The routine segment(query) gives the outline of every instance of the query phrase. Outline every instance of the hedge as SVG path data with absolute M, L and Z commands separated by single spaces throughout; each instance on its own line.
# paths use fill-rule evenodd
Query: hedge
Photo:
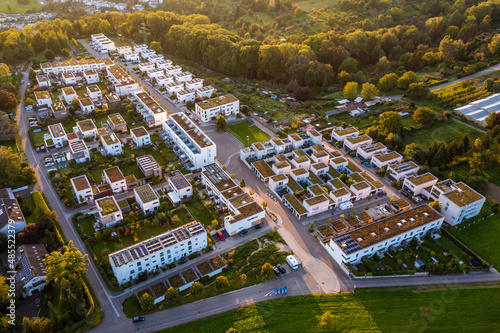
M 32 196 L 33 196 L 34 204 L 37 209 L 40 209 L 41 213 L 50 210 L 45 200 L 41 194 L 41 193 L 37 191 L 33 191 Z

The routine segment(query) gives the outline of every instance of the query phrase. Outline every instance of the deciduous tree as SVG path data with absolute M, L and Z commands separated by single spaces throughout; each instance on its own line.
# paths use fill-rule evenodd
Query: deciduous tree
M 148 293 L 144 293 L 140 298 L 139 302 L 142 309 L 148 311 L 151 309 L 154 304 L 154 298 Z
M 397 112 L 393 111 L 386 111 L 380 115 L 379 121 L 378 123 L 378 127 L 381 132 L 387 135 L 391 133 L 399 134 L 401 132 L 402 124 L 401 118 Z
M 361 95 L 365 101 L 369 101 L 371 100 L 379 94 L 379 90 L 374 84 L 366 82 L 367 83 L 363 83 L 361 93 Z
M 224 130 L 226 128 L 227 124 L 227 122 L 224 116 L 222 114 L 217 117 L 216 124 L 218 130 Z
M 435 119 L 435 114 L 433 110 L 428 107 L 419 107 L 413 114 L 413 118 L 417 124 L 424 125 L 431 124 Z
M 378 83 L 380 90 L 387 92 L 396 89 L 396 88 L 398 84 L 398 77 L 395 73 L 390 73 L 383 76 L 383 77 L 379 79 L 379 83 Z
M 345 86 L 343 91 L 344 97 L 350 100 L 354 100 L 357 96 L 358 84 L 357 82 L 348 82 Z
M 229 281 L 226 276 L 220 276 L 216 278 L 215 283 L 216 288 L 220 290 L 224 290 L 228 288 L 230 285 Z
M 46 266 L 46 281 L 56 280 L 56 283 L 62 279 L 72 276 L 82 277 L 87 269 L 88 264 L 88 255 L 84 255 L 74 246 L 71 240 L 66 247 L 65 245 L 62 251 L 55 251 L 46 256 L 44 260 L 43 260 Z
M 266 263 L 262 266 L 261 271 L 261 275 L 265 276 L 269 276 L 269 275 L 273 274 L 274 270 L 273 266 L 269 263 Z

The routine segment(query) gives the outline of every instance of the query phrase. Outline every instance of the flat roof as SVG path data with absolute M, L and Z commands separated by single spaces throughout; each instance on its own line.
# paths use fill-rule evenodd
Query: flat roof
M 140 127 L 139 127 L 131 129 L 131 134 L 132 132 L 134 136 L 138 138 L 141 137 L 148 136 L 149 134 L 149 132 L 142 126 Z
M 398 173 L 407 172 L 413 172 L 413 169 L 419 169 L 418 165 L 411 161 L 408 162 L 400 163 L 396 165 L 392 165 L 388 167 Z
M 419 227 L 426 224 L 431 223 L 443 218 L 444 217 L 428 205 L 426 204 L 402 212 L 378 221 L 356 229 L 332 240 L 348 255 L 381 242 Z
M 462 207 L 477 201 L 484 199 L 484 197 L 462 182 L 455 184 L 456 189 L 443 195 L 458 206 Z
M 306 214 L 307 212 L 307 211 L 296 197 L 291 193 L 287 194 L 284 197 L 292 206 L 297 212 L 299 215 Z
M 237 186 L 227 173 L 221 169 L 219 165 L 215 163 L 208 165 L 203 167 L 203 173 L 214 186 L 221 192 Z
M 195 125 L 193 121 L 189 117 L 183 113 L 178 113 L 169 115 L 169 119 L 173 120 L 178 126 L 182 128 L 191 139 L 201 148 L 205 148 L 214 144 L 209 137 Z
M 57 138 L 62 137 L 66 135 L 64 128 L 61 123 L 56 123 L 58 124 L 49 125 L 48 127 L 52 137 Z
M 82 175 L 77 177 L 71 178 L 71 181 L 72 185 L 75 189 L 77 193 L 78 192 L 91 188 L 91 186 L 88 180 L 86 175 Z
M 101 136 L 101 138 L 108 146 L 111 145 L 115 144 L 120 142 L 120 141 L 116 135 L 115 133 L 110 133 L 112 134 L 108 134 Z
M 348 135 L 354 133 L 359 133 L 358 129 L 353 127 L 348 127 L 350 128 L 336 130 L 332 131 L 335 133 L 339 136 L 343 136 Z
M 191 187 L 191 185 L 188 180 L 184 177 L 185 176 L 181 174 L 169 178 L 169 182 L 173 184 L 178 190 L 186 188 Z
M 428 173 L 423 174 L 416 176 L 411 176 L 406 178 L 408 181 L 417 186 L 425 183 L 430 182 L 435 180 L 437 183 L 437 180 L 438 178 L 428 172 Z
M 136 162 L 142 170 L 146 171 L 154 169 L 160 168 L 159 164 L 156 161 L 152 155 L 143 155 L 145 156 L 136 157 Z
M 362 136 L 354 137 L 349 137 L 345 139 L 347 141 L 354 144 L 357 143 L 373 140 L 367 135 L 360 135 Z
M 53 112 L 57 112 L 66 111 L 66 107 L 65 107 L 64 103 L 60 102 L 56 102 L 51 105 L 51 110 L 52 108 Z
M 99 87 L 96 85 L 89 85 L 91 86 L 87 86 L 86 88 L 89 92 L 93 93 L 95 92 L 99 92 L 101 91 Z
M 79 101 L 81 105 L 85 107 L 86 106 L 94 105 L 93 101 L 89 98 L 81 98 Z
M 117 125 L 124 124 L 126 123 L 121 114 L 117 113 L 109 115 L 108 114 L 108 118 L 115 126 Z
M 134 192 L 142 203 L 146 203 L 154 201 L 159 199 L 157 195 L 154 190 L 153 190 L 149 184 L 145 184 L 134 189 Z
M 66 88 L 62 88 L 62 93 L 67 96 L 76 94 L 75 89 L 74 91 L 73 87 L 64 87 Z
M 107 197 L 101 198 L 96 200 L 96 204 L 101 210 L 102 208 L 102 215 L 105 216 L 113 213 L 118 211 L 120 209 L 119 208 L 113 196 L 109 196 Z
M 221 96 L 203 101 L 197 103 L 197 105 L 203 109 L 209 109 L 218 106 L 238 101 L 239 100 L 232 95 L 228 94 L 228 95 Z
M 121 171 L 118 166 L 116 166 L 104 170 L 104 172 L 112 183 L 124 180 L 124 177 Z
M 377 159 L 381 162 L 385 162 L 399 158 L 403 158 L 402 157 L 398 152 L 393 151 L 391 152 L 385 153 L 373 156 Z
M 80 131 L 85 132 L 96 130 L 97 128 L 94 123 L 93 120 L 89 119 L 85 119 L 87 120 L 83 120 L 76 123 L 80 130 Z
M 253 164 L 251 165 L 265 178 L 275 175 L 275 172 L 269 166 L 265 161 L 262 160 L 251 163 Z

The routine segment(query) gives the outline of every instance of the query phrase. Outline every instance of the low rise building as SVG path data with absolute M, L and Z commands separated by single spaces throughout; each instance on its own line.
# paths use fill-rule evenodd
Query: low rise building
M 390 165 L 387 170 L 389 179 L 394 180 L 400 180 L 405 178 L 410 175 L 415 175 L 419 171 L 420 167 L 410 160 L 409 162 L 400 163 L 398 164 Z
M 107 123 L 111 130 L 122 133 L 127 132 L 127 124 L 119 112 L 114 114 L 108 115 L 107 119 Z
M 51 86 L 51 82 L 47 75 L 37 75 L 36 78 L 38 84 L 40 88 L 46 87 L 50 87 Z
M 114 86 L 115 92 L 120 96 L 124 96 L 129 95 L 133 92 L 139 89 L 139 87 L 132 77 L 130 77 L 120 66 L 114 65 L 106 68 L 109 80 Z
M 164 71 L 165 70 L 161 69 L 154 68 L 152 69 L 147 70 L 147 75 L 150 79 L 154 79 L 161 76 L 164 76 Z
M 192 73 L 188 72 L 180 72 L 182 73 L 173 74 L 175 78 L 175 81 L 179 83 L 183 83 L 192 80 Z M 170 74 L 172 75 L 171 72 Z
M 166 74 L 176 76 L 174 75 L 178 74 L 182 73 L 182 67 L 177 65 L 175 66 L 171 66 L 165 69 Z
M 148 61 L 156 64 L 157 63 L 164 60 L 164 56 L 162 55 L 154 55 L 150 57 L 149 56 Z
M 91 98 L 80 98 L 79 101 L 80 107 L 82 111 L 84 114 L 88 114 L 94 111 L 95 111 L 95 106 Z
M 104 170 L 102 178 L 104 182 L 108 184 L 111 188 L 114 194 L 123 192 L 127 190 L 127 185 L 124 177 L 119 167 L 115 166 Z
M 113 108 L 117 107 L 121 105 L 121 100 L 119 96 L 116 93 L 112 92 L 110 93 L 105 95 L 104 98 L 106 105 L 107 103 L 108 108 Z
M 188 101 L 194 102 L 196 96 L 195 95 L 195 91 L 191 89 L 187 89 L 185 90 L 179 91 L 176 93 L 177 97 L 177 100 L 181 103 L 185 103 Z
M 377 168 L 381 168 L 388 165 L 393 164 L 400 163 L 403 159 L 403 157 L 398 153 L 394 151 L 390 152 L 388 152 L 376 154 L 373 155 L 371 159 L 371 165 Z
M 93 195 L 92 187 L 86 175 L 82 175 L 70 179 L 71 182 L 74 195 L 77 202 L 80 203 L 88 202 L 93 199 Z
M 60 148 L 64 146 L 65 142 L 67 142 L 67 135 L 65 130 L 61 123 L 56 123 L 58 124 L 49 125 L 48 127 L 51 138 L 48 140 L 46 140 L 46 145 L 49 146 L 55 146 L 56 148 Z M 52 142 L 47 142 L 50 140 Z
M 161 125 L 167 118 L 167 113 L 165 109 L 159 104 L 151 98 L 152 97 L 142 90 L 134 91 L 134 99 L 136 102 L 136 110 L 141 114 L 148 125 L 150 127 Z
M 156 80 L 158 87 L 163 88 L 167 86 L 168 84 L 172 84 L 174 81 L 174 77 L 170 75 L 163 75 L 158 77 L 157 76 Z
M 119 55 L 122 56 L 127 53 L 133 51 L 131 46 L 127 45 L 124 46 L 118 47 L 117 46 L 116 50 Z
M 353 137 L 349 137 L 345 138 L 344 143 L 344 149 L 347 150 L 353 151 L 357 151 L 358 148 L 362 146 L 367 146 L 371 145 L 373 140 L 367 135 L 360 135 L 362 136 Z
M 94 122 L 94 120 L 90 119 L 86 119 L 86 120 L 79 121 L 75 124 L 77 125 L 77 130 L 83 138 L 89 138 L 91 137 L 95 140 L 97 137 L 97 128 Z
M 139 63 L 139 70 L 143 73 L 145 73 L 149 71 L 150 70 L 154 70 L 156 67 L 154 63 L 150 62 Z
M 15 284 L 17 291 L 21 291 L 25 297 L 32 296 L 35 291 L 40 292 L 47 284 L 45 280 L 47 274 L 44 259 L 48 254 L 44 245 L 42 244 L 23 244 L 17 249 L 16 253 L 14 266 L 16 267 Z
M 335 237 L 330 240 L 328 251 L 339 265 L 348 264 L 357 264 L 361 263 L 362 259 L 371 257 L 376 253 L 383 253 L 392 247 L 397 247 L 410 242 L 414 237 L 421 238 L 428 232 L 437 232 L 440 228 L 444 220 L 443 216 L 427 205 L 422 205 L 411 209 L 409 209 L 389 217 L 353 230 L 339 236 Z
M 145 156 L 136 157 L 136 162 L 139 169 L 144 175 L 145 178 L 152 177 L 157 177 L 161 179 L 162 177 L 162 171 L 161 167 L 156 161 L 152 155 L 143 155 Z
M 26 225 L 26 221 L 18 202 L 10 188 L 5 188 L 0 190 L 0 233 L 2 233 L 8 237 L 12 230 L 16 233 L 21 232 Z
M 105 228 L 113 226 L 119 224 L 123 219 L 123 214 L 114 196 L 109 196 L 95 200 L 97 212 L 97 220 L 100 225 Z
M 73 140 L 68 142 L 70 154 L 68 160 L 73 160 L 77 163 L 84 163 L 90 161 L 91 157 L 90 158 L 90 153 L 84 141 L 82 140 Z
M 405 178 L 403 182 L 402 188 L 410 193 L 410 195 L 414 196 L 422 194 L 426 197 L 430 197 L 431 190 L 433 185 L 434 185 L 438 182 L 438 178 L 428 172 L 420 175 L 413 175 Z
M 149 184 L 145 184 L 134 189 L 134 196 L 137 202 L 141 208 L 144 214 L 149 214 L 157 211 L 160 204 L 160 200 L 156 193 Z
M 210 98 L 212 94 L 215 90 L 211 85 L 207 85 L 209 86 L 204 86 L 200 88 L 199 87 L 196 91 L 197 96 L 201 97 L 202 98 Z
M 171 95 L 175 94 L 178 92 L 183 90 L 184 88 L 184 84 L 182 83 L 174 82 L 172 83 L 166 84 L 167 93 L 168 93 Z
M 94 69 L 90 69 L 83 71 L 83 75 L 85 79 L 87 84 L 94 84 L 99 82 L 100 80 L 99 75 L 96 69 L 92 68 Z
M 360 134 L 358 129 L 353 127 L 348 128 L 343 129 L 345 128 L 334 129 L 332 132 L 332 141 L 335 142 L 343 142 L 346 138 L 351 137 L 356 137 Z
M 150 134 L 143 126 L 131 129 L 130 134 L 131 132 L 131 138 L 133 142 L 136 147 L 141 147 L 147 145 L 151 145 L 151 138 Z
M 169 231 L 149 239 L 120 250 L 109 255 L 109 260 L 114 274 L 117 280 L 120 285 L 135 279 L 142 273 L 155 271 L 180 259 L 202 250 L 206 248 L 208 243 L 207 236 L 207 232 L 199 222 L 192 222 L 185 225 Z
M 360 159 L 367 160 L 371 159 L 375 154 L 382 154 L 386 152 L 387 151 L 387 147 L 381 143 L 376 143 L 366 146 L 361 146 L 357 148 L 357 155 Z
M 88 96 L 92 101 L 96 102 L 102 100 L 102 92 L 100 88 L 96 85 L 91 85 L 86 87 L 87 92 Z
M 154 50 L 148 49 L 147 50 L 141 51 L 140 54 L 141 58 L 149 61 L 149 57 L 150 58 L 156 55 L 156 52 Z
M 108 134 L 101 136 L 101 142 L 103 146 L 104 150 L 104 155 L 114 155 L 112 156 L 124 154 L 123 153 L 122 147 L 122 143 L 118 138 L 115 133 L 110 133 L 112 134 Z
M 36 101 L 38 106 L 45 106 L 43 105 L 49 106 L 52 104 L 52 100 L 49 92 L 47 91 L 36 91 L 34 92 Z
M 192 198 L 193 192 L 192 186 L 190 182 L 181 174 L 177 174 L 177 175 L 170 177 L 169 178 L 168 182 L 170 187 L 177 198 L 182 199 L 188 199 Z M 175 199 L 172 201 L 175 201 L 176 197 Z M 169 195 L 170 197 L 170 192 Z
M 71 72 L 65 72 L 61 74 L 64 85 L 75 85 L 76 83 L 76 79 L 75 75 Z
M 124 54 L 124 57 L 125 61 L 129 62 L 133 62 L 135 63 L 140 61 L 140 56 L 138 52 L 128 52 Z
M 203 122 L 208 122 L 216 119 L 220 114 L 227 118 L 232 116 L 236 116 L 239 112 L 239 100 L 232 95 L 227 95 L 218 97 L 196 103 L 195 111 L 200 117 Z
M 140 52 L 144 51 L 148 49 L 148 46 L 145 44 L 141 44 L 139 45 L 135 45 L 133 48 L 134 52 Z
M 112 41 L 102 33 L 98 33 L 100 34 L 95 34 L 91 35 L 92 41 L 92 46 L 98 51 L 102 53 L 107 53 L 111 51 L 115 51 L 116 47 L 113 41 Z
M 78 96 L 73 87 L 66 87 L 61 89 L 62 91 L 61 97 L 62 97 L 66 104 L 71 104 L 74 99 L 78 99 Z
M 61 120 L 65 118 L 68 114 L 68 112 L 63 102 L 56 102 L 51 105 L 51 109 L 52 115 L 56 120 Z
M 168 59 L 163 59 L 165 60 L 158 61 L 156 64 L 157 68 L 164 69 L 168 68 L 172 66 L 172 61 Z
M 189 80 L 185 82 L 185 85 L 186 89 L 195 90 L 199 89 L 203 87 L 203 79 L 198 78 L 194 78 L 196 79 Z

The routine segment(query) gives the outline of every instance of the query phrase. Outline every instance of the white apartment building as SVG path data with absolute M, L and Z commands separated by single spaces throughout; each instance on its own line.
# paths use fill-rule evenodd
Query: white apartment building
M 125 60 L 125 61 L 130 62 L 136 62 L 140 61 L 140 57 L 138 52 L 128 52 L 123 55 Z
M 16 233 L 21 232 L 26 225 L 27 225 L 26 220 L 23 214 L 20 206 L 12 191 L 13 190 L 9 188 L 5 188 L 0 191 L 0 232 L 8 237 L 12 234 L 12 229 Z
M 98 83 L 100 80 L 98 72 L 97 73 L 96 69 L 91 69 L 83 71 L 83 75 L 85 79 L 87 84 L 91 84 Z
M 101 142 L 103 146 L 104 150 L 104 155 L 113 155 L 111 156 L 119 155 L 123 154 L 122 145 L 122 143 L 118 138 L 115 133 L 110 133 L 112 134 L 108 134 L 101 136 Z
M 190 169 L 201 169 L 202 167 L 213 163 L 216 155 L 216 146 L 194 123 L 186 114 L 183 113 L 171 114 L 166 121 L 162 125 L 169 142 L 175 146 L 180 152 L 182 162 Z
M 164 70 L 162 69 L 158 69 L 154 68 L 154 69 L 147 70 L 147 76 L 151 79 L 158 78 L 156 77 L 164 76 Z
M 146 49 L 148 50 L 141 51 L 140 54 L 141 58 L 142 58 L 149 61 L 149 57 L 150 58 L 156 55 L 156 52 L 154 50 Z
M 51 82 L 47 75 L 37 75 L 36 77 L 38 85 L 42 88 L 43 87 L 49 87 L 51 86 Z
M 115 166 L 104 170 L 102 178 L 104 182 L 108 184 L 112 189 L 114 194 L 123 192 L 127 190 L 127 185 L 124 177 L 119 167 Z
M 144 51 L 148 49 L 148 46 L 145 44 L 141 44 L 139 45 L 135 45 L 134 48 L 134 52 L 140 52 Z
M 344 149 L 353 151 L 357 151 L 357 149 L 361 146 L 367 146 L 372 144 L 373 140 L 369 136 L 365 135 L 360 135 L 362 136 L 354 137 L 349 137 L 345 138 L 344 143 Z
M 200 88 L 199 87 L 196 91 L 197 96 L 201 97 L 202 98 L 206 98 L 204 97 L 210 98 L 212 94 L 215 90 L 211 85 L 207 85 L 209 86 L 204 86 Z
M 353 127 L 343 129 L 343 128 L 338 129 L 334 129 L 332 132 L 332 141 L 337 142 L 343 142 L 346 138 L 351 137 L 356 137 L 360 134 L 359 133 L 358 129 Z
M 415 237 L 422 238 L 428 231 L 437 232 L 440 228 L 444 220 L 443 216 L 426 204 L 416 207 L 378 221 L 353 230 L 339 236 L 332 238 L 327 249 L 330 254 L 339 265 L 346 264 L 357 264 L 361 263 L 362 258 L 370 258 L 376 253 L 382 253 L 387 251 L 391 246 L 396 247 L 401 246 L 404 241 L 408 243 Z
M 97 220 L 101 225 L 101 226 L 106 228 L 119 224 L 123 219 L 123 214 L 114 196 L 109 196 L 95 200 L 97 212 Z
M 157 68 L 164 69 L 168 68 L 172 66 L 172 61 L 168 59 L 164 59 L 166 60 L 162 60 L 156 63 Z
M 431 198 L 439 200 L 441 210 L 441 214 L 443 214 L 446 222 L 452 225 L 456 225 L 479 214 L 485 201 L 485 197 L 478 193 L 467 185 L 462 182 L 456 183 L 453 181 L 448 179 L 434 185 L 431 191 Z
M 35 291 L 40 292 L 47 284 L 45 280 L 46 278 L 46 267 L 43 260 L 48 254 L 44 245 L 42 244 L 25 244 L 18 247 L 16 253 L 14 266 L 16 267 L 15 284 L 17 291 L 22 291 L 23 296 L 32 296 Z
M 151 62 L 144 62 L 139 64 L 139 69 L 142 73 L 146 72 L 150 70 L 154 70 L 155 68 L 155 64 Z
M 394 180 L 399 180 L 403 179 L 408 176 L 413 174 L 417 174 L 420 168 L 418 165 L 411 161 L 407 162 L 397 164 L 389 165 L 388 169 L 387 170 L 389 179 Z
M 147 123 L 149 127 L 158 126 L 164 122 L 167 118 L 167 114 L 166 110 L 162 107 L 150 97 L 147 93 L 142 90 L 138 90 L 133 93 L 136 104 L 136 109 L 143 117 Z
M 145 184 L 134 189 L 134 196 L 137 202 L 141 208 L 144 214 L 149 214 L 157 211 L 160 204 L 160 200 L 156 193 L 149 184 Z
M 192 186 L 190 182 L 181 174 L 176 175 L 171 177 L 170 176 L 168 182 L 170 187 L 175 196 L 173 201 L 179 201 L 182 199 L 190 199 L 193 194 Z M 170 192 L 169 195 L 170 197 Z
M 371 162 L 370 162 L 372 166 L 376 167 L 378 169 L 391 164 L 400 163 L 403 159 L 403 157 L 398 153 L 394 151 L 392 152 L 388 152 L 380 154 L 376 154 L 372 156 Z
M 196 78 L 185 82 L 185 85 L 186 89 L 196 90 L 202 88 L 203 86 L 203 81 L 205 80 L 198 78 Z
M 75 75 L 71 72 L 66 72 L 61 74 L 64 85 L 75 85 L 76 83 L 76 79 Z
M 106 68 L 115 64 L 108 58 L 102 58 L 100 59 L 91 59 L 73 60 L 61 62 L 49 62 L 40 64 L 41 69 L 44 74 L 52 74 L 57 75 L 66 72 L 80 73 L 80 72 L 91 69 L 95 69 L 98 71 L 104 70 Z
M 148 61 L 156 64 L 157 63 L 164 60 L 164 56 L 162 55 L 154 55 L 150 57 L 149 56 Z
M 133 140 L 135 147 L 140 147 L 151 144 L 151 140 L 150 133 L 142 126 L 140 127 L 134 128 L 130 130 L 131 136 L 132 142 Z
M 185 225 L 123 249 L 109 255 L 109 260 L 114 274 L 117 280 L 120 285 L 136 278 L 143 272 L 151 272 L 159 269 L 163 266 L 202 250 L 207 247 L 207 232 L 199 222 L 192 222 Z
M 86 88 L 88 96 L 91 100 L 96 102 L 102 100 L 102 92 L 98 86 L 96 85 L 90 85 L 86 87 Z
M 44 105 L 48 106 L 52 105 L 52 100 L 49 92 L 47 91 L 35 91 L 35 95 L 36 101 L 38 106 L 42 106 Z
M 183 83 L 192 80 L 192 73 L 188 72 L 180 72 L 182 73 L 174 74 L 175 78 L 175 81 L 179 83 Z
M 109 79 L 114 86 L 115 91 L 119 96 L 130 95 L 134 91 L 138 90 L 139 88 L 138 84 L 120 67 L 116 65 L 106 68 Z
M 76 123 L 77 127 L 77 130 L 73 132 L 78 132 L 82 135 L 81 136 L 85 138 L 93 137 L 95 140 L 97 137 L 97 128 L 93 120 L 91 119 L 85 119 L 87 120 L 80 121 Z
M 70 152 L 68 160 L 75 160 L 76 163 L 83 163 L 87 162 L 91 160 L 90 153 L 88 148 L 83 140 L 80 140 L 76 139 L 78 140 L 72 140 L 68 142 Z
M 171 82 L 173 83 L 166 84 L 167 93 L 171 95 L 175 94 L 178 92 L 183 90 L 184 89 L 184 85 L 183 83 Z
M 92 46 L 98 51 L 102 53 L 107 53 L 110 51 L 115 51 L 116 47 L 113 41 L 112 41 L 107 37 L 103 34 L 101 33 L 99 34 L 94 34 L 91 36 L 92 40 Z
M 357 148 L 357 155 L 360 159 L 367 160 L 371 159 L 375 154 L 382 154 L 386 152 L 387 151 L 387 147 L 381 143 L 378 142 L 367 146 L 361 146 Z
M 182 67 L 177 65 L 176 66 L 172 66 L 165 68 L 165 70 L 166 74 L 176 76 L 174 75 L 178 74 L 182 73 Z
M 209 165 L 204 166 L 202 170 L 202 184 L 206 185 L 209 194 L 213 195 L 215 202 L 225 204 L 229 208 L 230 212 L 225 218 L 224 223 L 225 230 L 232 236 L 244 230 L 261 223 L 265 215 L 264 209 L 248 194 L 242 190 L 218 164 L 214 163 Z
M 70 179 L 75 198 L 78 203 L 83 203 L 93 199 L 93 194 L 92 187 L 90 184 L 86 175 L 82 175 Z
M 221 114 L 227 118 L 235 115 L 239 113 L 239 100 L 232 95 L 227 95 L 218 97 L 196 103 L 195 111 L 200 117 L 203 122 L 208 122 L 217 118 Z
M 62 90 L 62 94 L 61 95 L 66 104 L 71 104 L 74 99 L 78 99 L 78 96 L 73 87 L 67 87 L 60 89 Z
M 173 76 L 169 75 L 164 75 L 157 77 L 156 80 L 158 87 L 162 88 L 168 86 L 166 85 L 170 84 L 174 82 L 174 80 Z
M 438 182 L 438 178 L 428 172 L 420 175 L 413 175 L 405 178 L 403 182 L 402 189 L 406 190 L 413 196 L 420 195 L 418 194 L 423 194 L 429 198 L 432 186 Z
M 51 136 L 51 143 L 46 141 L 47 146 L 55 146 L 56 148 L 60 148 L 64 146 L 64 144 L 67 140 L 67 134 L 64 128 L 61 123 L 57 123 L 57 124 L 50 125 L 48 126 L 49 132 Z
M 84 114 L 88 114 L 94 111 L 95 110 L 95 106 L 91 98 L 81 98 L 80 100 L 79 98 L 79 103 L 81 110 Z
M 187 90 L 183 90 L 176 93 L 178 101 L 181 103 L 185 103 L 188 101 L 194 102 L 196 96 L 195 95 L 195 91 L 191 89 L 185 89 Z
M 127 45 L 124 46 L 118 47 L 117 46 L 116 50 L 119 55 L 122 56 L 127 53 L 133 51 L 131 46 Z

